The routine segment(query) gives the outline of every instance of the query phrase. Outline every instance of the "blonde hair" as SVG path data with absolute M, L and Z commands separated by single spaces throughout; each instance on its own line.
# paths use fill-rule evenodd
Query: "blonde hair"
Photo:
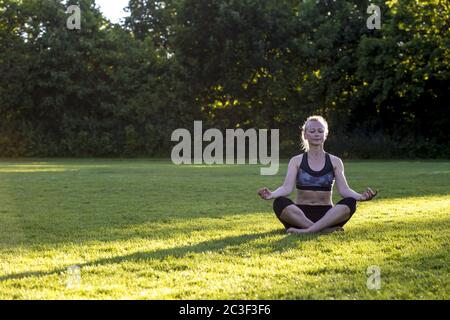
M 305 122 L 301 128 L 301 139 L 302 141 L 301 146 L 304 151 L 308 151 L 309 149 L 309 144 L 307 140 L 305 138 L 305 134 L 306 128 L 309 122 L 312 121 L 317 121 L 321 123 L 324 127 L 325 140 L 327 138 L 328 132 L 328 124 L 326 120 L 321 116 L 315 115 L 308 117 Z

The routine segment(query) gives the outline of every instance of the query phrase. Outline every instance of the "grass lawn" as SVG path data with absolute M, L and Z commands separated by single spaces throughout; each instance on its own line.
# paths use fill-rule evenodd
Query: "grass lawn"
M 282 184 L 287 166 L 286 160 L 276 176 L 260 176 L 259 165 L 175 166 L 168 161 L 146 160 L 45 160 L 0 161 L 0 299 L 448 299 L 450 291 L 450 162 L 375 162 L 363 161 L 346 162 L 346 173 L 350 186 L 357 191 L 362 191 L 368 185 L 381 191 L 375 200 L 362 203 L 343 233 L 303 236 L 286 234 L 272 211 L 272 201 L 261 200 L 255 193 L 262 185 L 273 189 Z M 382 274 L 380 290 L 369 289 L 367 268 L 376 265 Z M 340 199 L 335 191 L 334 200 Z

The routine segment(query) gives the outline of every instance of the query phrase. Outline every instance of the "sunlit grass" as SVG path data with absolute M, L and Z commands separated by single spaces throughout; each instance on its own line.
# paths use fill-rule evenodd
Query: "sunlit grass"
M 347 177 L 354 190 L 362 190 L 369 185 L 380 190 L 379 198 L 371 202 L 360 203 L 357 212 L 347 225 L 344 233 L 319 236 L 287 236 L 272 212 L 272 202 L 260 200 L 255 191 L 265 185 L 273 189 L 282 183 L 286 168 L 286 161 L 276 176 L 260 176 L 258 165 L 222 166 L 176 166 L 167 161 L 127 160 L 42 160 L 38 161 L 0 161 L 0 299 L 303 299 L 448 299 L 449 293 L 450 162 L 346 162 Z M 371 291 L 367 286 L 368 266 L 378 266 L 381 271 L 381 289 Z M 69 271 L 71 266 L 79 266 L 79 278 Z

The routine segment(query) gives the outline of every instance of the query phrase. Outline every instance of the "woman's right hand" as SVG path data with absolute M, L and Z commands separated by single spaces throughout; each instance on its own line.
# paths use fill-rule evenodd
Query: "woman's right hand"
M 377 190 L 373 191 L 372 189 L 368 187 L 366 191 L 360 196 L 359 201 L 369 201 L 373 199 L 377 194 L 378 192 Z
M 262 199 L 268 200 L 272 198 L 272 193 L 268 188 L 264 187 L 264 188 L 259 189 L 257 193 L 259 194 Z

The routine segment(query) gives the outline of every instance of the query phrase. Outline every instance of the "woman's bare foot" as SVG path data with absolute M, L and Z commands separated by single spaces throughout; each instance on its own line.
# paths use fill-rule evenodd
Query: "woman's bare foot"
M 285 231 L 289 234 L 302 234 L 309 233 L 308 230 L 309 229 L 302 229 L 296 228 L 290 227 L 292 228 L 289 228 Z

